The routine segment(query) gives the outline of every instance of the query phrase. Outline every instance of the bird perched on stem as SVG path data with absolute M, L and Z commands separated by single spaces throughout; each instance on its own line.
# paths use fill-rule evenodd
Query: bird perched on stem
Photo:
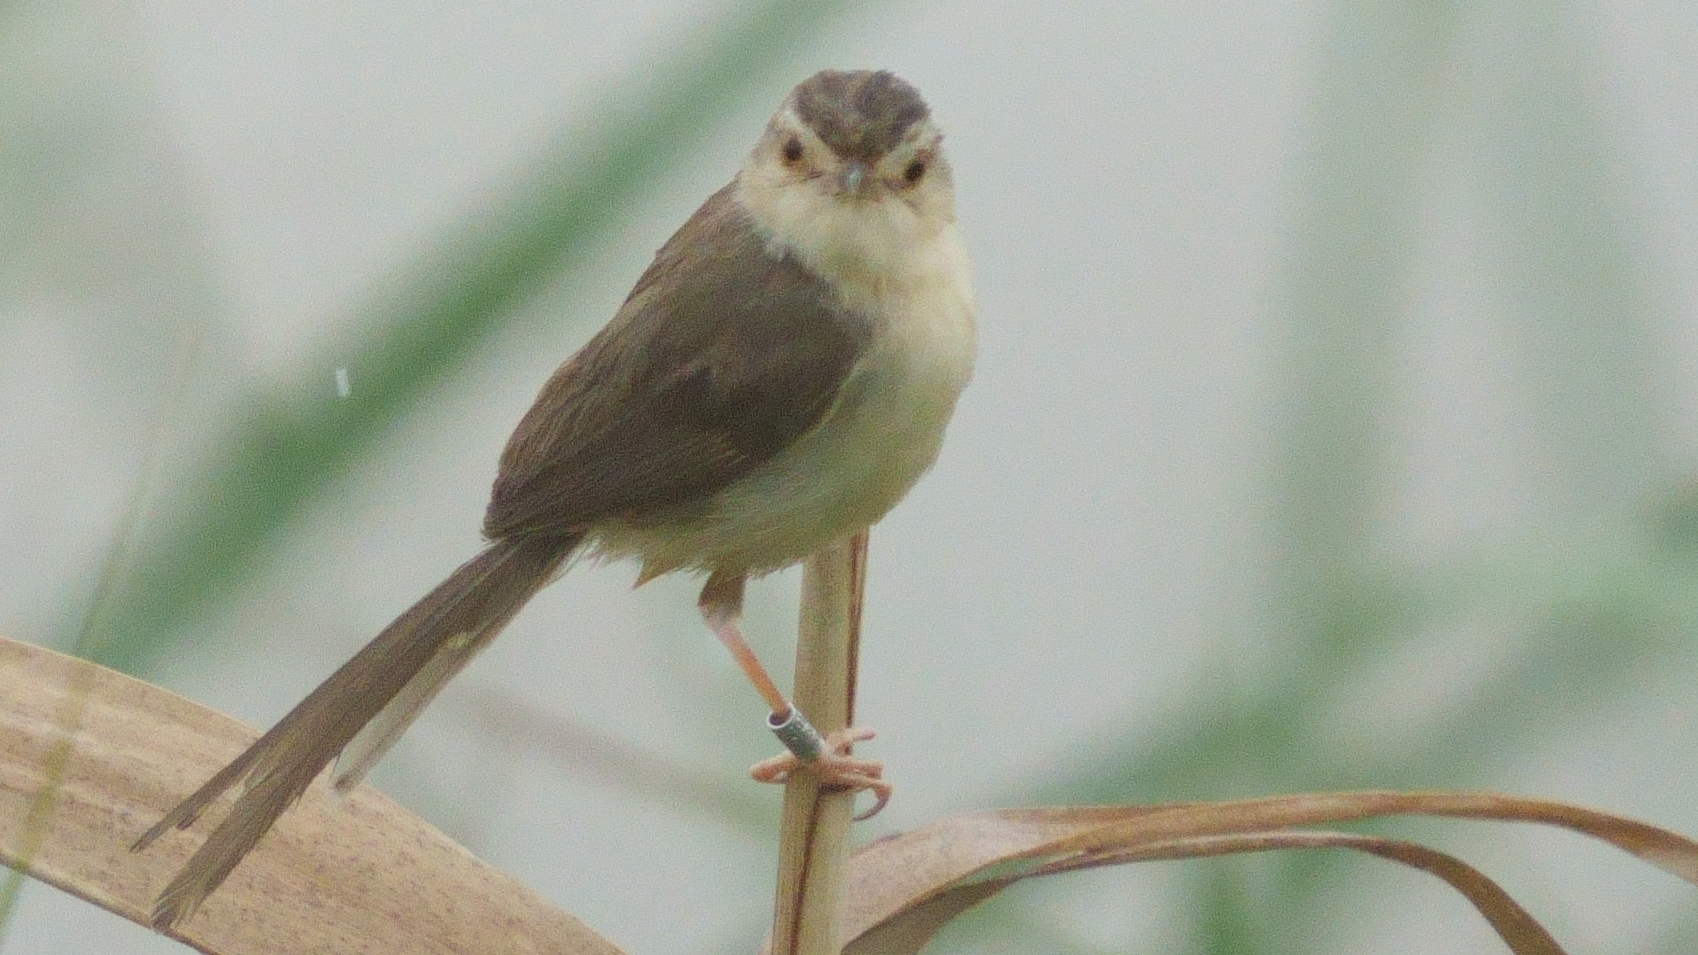
M 824 71 L 799 84 L 780 106 L 736 178 L 705 202 L 662 248 L 611 322 L 551 376 L 502 453 L 483 528 L 488 546 L 400 616 L 260 739 L 139 838 L 141 850 L 173 828 L 187 828 L 225 791 L 239 787 L 238 800 L 157 900 L 153 924 L 167 928 L 194 912 L 332 759 L 334 787 L 351 790 L 428 703 L 576 554 L 638 559 L 641 583 L 673 570 L 707 574 L 698 604 L 706 624 L 732 652 L 772 711 L 771 723 L 796 753 L 757 765 L 756 777 L 775 782 L 798 770 L 817 774 L 823 784 L 874 790 L 881 806 L 890 793 L 879 763 L 850 756 L 849 746 L 871 734 L 852 727 L 821 741 L 775 686 L 746 643 L 739 627 L 745 580 L 798 562 L 827 543 L 869 527 L 895 505 L 936 458 L 952 409 L 972 370 L 975 332 L 969 265 L 956 227 L 951 172 L 927 106 L 914 88 L 886 71 Z

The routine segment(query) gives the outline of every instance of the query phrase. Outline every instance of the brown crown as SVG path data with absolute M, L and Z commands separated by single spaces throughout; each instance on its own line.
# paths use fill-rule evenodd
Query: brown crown
M 798 117 L 833 151 L 844 158 L 877 159 L 899 143 L 910 127 L 928 117 L 930 111 L 915 88 L 887 71 L 845 71 L 825 70 L 797 85 L 791 96 L 792 108 Z

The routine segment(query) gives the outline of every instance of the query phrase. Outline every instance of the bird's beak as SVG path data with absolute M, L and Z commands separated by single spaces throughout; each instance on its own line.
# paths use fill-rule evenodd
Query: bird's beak
M 840 192 L 850 198 L 861 198 L 864 194 L 866 183 L 866 166 L 862 161 L 852 160 L 844 166 L 841 176 Z

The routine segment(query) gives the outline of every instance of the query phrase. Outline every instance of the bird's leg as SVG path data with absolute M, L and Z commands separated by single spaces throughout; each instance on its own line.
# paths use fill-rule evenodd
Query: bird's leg
M 853 743 L 874 738 L 871 729 L 848 727 L 821 737 L 778 689 L 746 641 L 739 627 L 746 579 L 742 573 L 712 572 L 700 595 L 698 605 L 706 625 L 727 648 L 771 710 L 769 725 L 792 750 L 751 766 L 750 776 L 760 782 L 783 783 L 798 769 L 813 773 L 822 785 L 859 791 L 871 790 L 876 798 L 874 806 L 856 819 L 868 818 L 882 809 L 890 797 L 891 785 L 882 778 L 883 763 L 850 756 Z

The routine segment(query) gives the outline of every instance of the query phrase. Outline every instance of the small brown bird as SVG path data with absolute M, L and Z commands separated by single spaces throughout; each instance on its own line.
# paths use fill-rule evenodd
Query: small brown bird
M 153 924 L 165 928 L 192 914 L 334 758 L 333 786 L 352 789 L 441 688 L 579 553 L 641 560 L 638 584 L 675 569 L 707 574 L 698 605 L 709 628 L 730 648 L 779 721 L 797 715 L 756 660 L 738 628 L 746 579 L 784 567 L 881 519 L 933 463 L 958 396 L 971 375 L 976 340 L 969 264 L 955 224 L 953 187 L 939 132 L 917 90 L 886 71 L 824 71 L 799 84 L 785 99 L 735 180 L 711 196 L 662 248 L 611 322 L 551 377 L 503 451 L 483 526 L 488 546 L 400 616 L 260 739 L 139 838 L 141 850 L 173 828 L 187 828 L 223 792 L 240 786 L 238 801 L 157 900 Z M 757 778 L 779 780 L 802 765 L 825 783 L 889 794 L 879 763 L 849 756 L 848 746 L 870 734 L 853 728 L 833 735 L 817 758 L 803 764 L 788 755 L 757 766 Z

